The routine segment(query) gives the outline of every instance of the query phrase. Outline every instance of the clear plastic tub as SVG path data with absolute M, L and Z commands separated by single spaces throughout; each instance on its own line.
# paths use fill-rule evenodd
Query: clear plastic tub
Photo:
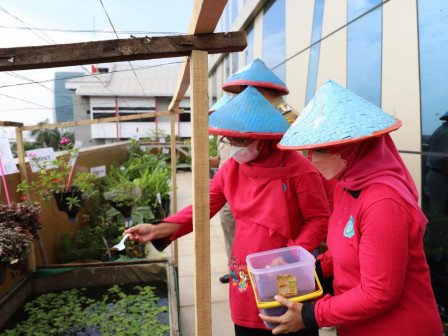
M 300 246 L 293 246 L 251 254 L 247 256 L 246 260 L 254 291 L 257 301 L 257 305 L 262 314 L 270 316 L 281 316 L 288 310 L 273 299 L 275 295 L 281 295 L 293 301 L 302 301 L 318 297 L 322 295 L 322 291 L 319 282 L 318 284 L 320 289 L 316 290 L 315 263 L 315 259 L 313 255 Z M 269 328 L 273 329 L 276 325 L 265 322 L 265 325 Z

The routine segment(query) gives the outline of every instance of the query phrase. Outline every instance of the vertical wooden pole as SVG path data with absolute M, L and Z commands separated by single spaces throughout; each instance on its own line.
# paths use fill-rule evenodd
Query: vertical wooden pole
M 23 133 L 21 128 L 17 127 L 16 130 L 16 136 L 17 154 L 19 163 L 20 179 L 21 182 L 26 181 L 28 182 L 28 178 L 26 166 L 25 161 L 25 154 L 23 140 Z M 42 239 L 38 237 L 37 241 L 42 259 L 44 265 L 48 265 L 49 263 L 45 250 Z M 30 270 L 35 271 L 36 269 L 36 263 L 34 243 L 33 243 L 30 255 L 30 262 L 29 266 Z M 29 194 L 25 196 L 30 196 Z
M 27 172 L 25 162 L 25 154 L 23 140 L 23 135 L 22 131 L 18 126 L 16 129 L 16 136 L 17 154 L 19 163 L 20 179 L 21 182 L 26 181 L 28 181 Z
M 210 262 L 210 221 L 209 208 L 210 204 L 209 193 L 209 164 L 208 111 L 208 65 L 207 61 L 208 53 L 204 51 L 195 50 L 191 52 L 190 64 L 191 108 L 192 142 L 192 169 L 193 199 L 193 218 L 195 274 L 195 336 L 205 335 L 210 336 L 212 333 L 211 322 L 211 292 L 210 273 L 211 269 Z
M 170 128 L 171 148 L 171 163 L 172 175 L 171 179 L 172 183 L 172 205 L 173 213 L 177 213 L 177 165 L 176 148 L 175 143 L 176 139 L 175 130 L 175 117 L 174 113 L 170 113 L 170 122 L 171 130 Z M 174 243 L 174 260 L 176 267 L 178 264 L 178 246 L 177 239 Z
M 21 129 L 18 126 L 16 129 L 16 137 L 17 155 L 19 163 L 20 179 L 21 182 L 28 181 L 28 179 L 25 161 L 25 154 L 23 140 L 23 134 Z M 31 249 L 29 259 L 29 263 L 28 267 L 32 272 L 36 271 L 36 259 L 35 255 L 34 240 Z
M 119 116 L 119 112 L 118 101 L 117 97 L 115 97 L 115 116 L 117 117 Z M 117 120 L 116 123 L 116 139 L 118 142 L 120 138 L 119 131 L 119 120 Z

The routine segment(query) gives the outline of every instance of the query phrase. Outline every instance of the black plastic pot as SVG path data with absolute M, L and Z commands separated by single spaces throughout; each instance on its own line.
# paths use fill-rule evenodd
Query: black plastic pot
M 59 211 L 66 212 L 68 216 L 69 222 L 75 222 L 77 219 L 77 214 L 82 207 L 84 202 L 82 198 L 82 191 L 76 186 L 69 187 L 69 191 L 65 192 L 55 193 L 53 194 Z M 73 205 L 70 210 L 67 202 L 67 198 L 69 197 L 73 198 L 77 197 L 80 202 L 80 206 Z
M 132 211 L 134 206 L 132 205 L 122 205 L 120 206 L 115 202 L 111 200 L 109 202 L 112 207 L 113 207 L 122 214 L 126 221 L 132 219 Z
M 158 204 L 157 206 L 153 211 L 155 218 L 155 220 L 159 220 L 163 219 L 169 215 L 170 211 L 170 198 L 169 196 L 167 197 L 162 199 L 162 205 Z

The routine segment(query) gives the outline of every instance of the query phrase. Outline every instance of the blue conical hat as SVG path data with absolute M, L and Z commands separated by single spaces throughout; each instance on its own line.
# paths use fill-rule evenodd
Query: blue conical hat
M 211 113 L 218 109 L 228 102 L 228 101 L 232 99 L 232 98 L 229 94 L 225 93 L 217 102 L 210 107 L 209 112 L 210 113 Z
M 395 130 L 401 126 L 401 122 L 378 107 L 331 80 L 327 80 L 321 87 L 299 116 L 285 134 L 277 147 L 291 150 L 321 148 L 364 140 L 370 137 L 376 137 Z
M 252 62 L 248 64 L 230 76 L 222 86 L 224 91 L 232 93 L 237 93 L 241 92 L 241 86 L 254 86 L 277 90 L 281 92 L 281 95 L 287 95 L 289 92 L 284 82 L 267 67 L 264 62 L 257 58 Z
M 209 133 L 219 135 L 244 138 L 267 139 L 280 139 L 288 128 L 289 124 L 279 111 L 253 87 L 249 86 L 241 93 L 235 96 L 223 106 L 211 114 L 209 118 Z

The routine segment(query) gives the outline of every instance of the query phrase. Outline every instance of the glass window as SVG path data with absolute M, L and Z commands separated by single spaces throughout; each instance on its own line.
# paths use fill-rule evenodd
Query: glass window
M 217 77 L 216 70 L 211 74 L 212 90 L 212 96 L 211 107 L 217 100 Z
M 226 54 L 225 58 L 224 59 L 224 82 L 230 75 L 230 65 L 229 54 Z
M 254 56 L 254 29 L 253 23 L 251 23 L 246 30 L 247 46 L 244 51 L 244 65 L 246 65 L 254 60 Z
M 263 60 L 268 67 L 272 69 L 277 76 L 284 81 L 286 80 L 286 64 L 280 64 L 286 60 L 285 29 L 285 0 L 271 0 L 264 6 L 263 29 L 263 41 L 262 56 Z
M 238 53 L 235 52 L 231 54 L 232 56 L 232 74 L 236 72 L 239 68 L 238 59 Z
M 422 137 L 422 150 L 431 152 L 435 154 L 422 156 L 422 207 L 429 221 L 425 230 L 424 243 L 426 256 L 431 272 L 432 284 L 440 312 L 448 310 L 448 196 L 448 122 L 442 117 L 448 110 L 448 64 L 447 60 L 448 48 L 448 0 L 418 0 L 418 12 L 419 44 L 420 86 Z M 446 313 L 441 315 L 443 323 L 448 322 Z
M 232 0 L 232 8 L 231 6 L 232 14 L 232 24 L 234 23 L 238 15 L 238 0 Z
M 310 49 L 310 57 L 308 71 L 307 87 L 306 98 L 306 104 L 310 101 L 314 95 L 316 90 L 317 76 L 319 60 L 320 50 L 320 42 L 316 44 L 321 38 L 323 15 L 325 0 L 317 0 L 315 1 L 312 33 L 311 44 L 315 44 Z
M 223 15 L 223 26 L 224 32 L 228 32 L 229 30 L 229 7 L 228 3 L 227 3 L 224 10 Z
M 382 6 L 381 6 L 358 20 L 350 24 L 347 29 L 347 88 L 351 90 L 360 96 L 378 106 L 381 106 L 381 72 L 382 50 Z M 352 20 L 377 5 L 381 3 L 381 0 L 373 0 L 362 2 L 355 0 L 348 0 L 348 21 Z

